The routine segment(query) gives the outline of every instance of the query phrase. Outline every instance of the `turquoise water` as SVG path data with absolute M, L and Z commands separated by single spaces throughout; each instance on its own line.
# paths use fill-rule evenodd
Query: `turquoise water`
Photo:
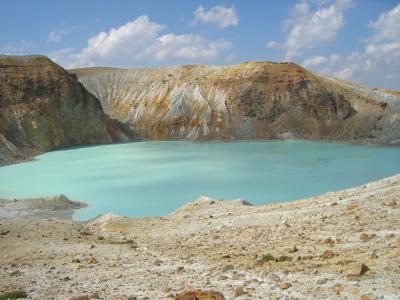
M 46 196 L 65 193 L 70 199 L 87 202 L 90 206 L 75 213 L 74 218 L 84 220 L 109 212 L 127 216 L 149 216 L 166 215 L 184 204 L 204 195 L 218 199 L 245 199 L 254 204 L 260 204 L 293 200 L 363 184 L 383 177 L 400 173 L 400 148 L 382 148 L 329 143 L 298 141 L 275 142 L 206 143 L 202 144 L 186 142 L 142 142 L 89 147 L 51 152 L 38 156 L 38 160 L 0 168 L 0 198 L 12 198 Z

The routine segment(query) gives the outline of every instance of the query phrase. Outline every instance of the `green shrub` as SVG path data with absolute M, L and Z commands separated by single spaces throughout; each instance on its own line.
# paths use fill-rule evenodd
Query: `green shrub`
M 288 262 L 292 261 L 293 258 L 290 256 L 283 255 L 278 257 L 274 257 L 272 254 L 268 253 L 262 257 L 262 261 L 264 262 L 268 262 L 272 261 L 277 262 L 284 262 L 288 261 Z
M 19 291 L 14 291 L 1 294 L 0 295 L 0 300 L 10 300 L 23 298 L 27 298 L 28 296 L 26 292 L 22 290 L 17 290 Z
M 20 271 L 17 270 L 10 273 L 10 275 L 11 277 L 20 275 L 21 274 Z
M 273 255 L 269 253 L 265 255 L 262 257 L 263 262 L 264 261 L 265 262 L 274 261 L 275 259 Z
M 137 245 L 135 241 L 133 240 L 124 240 L 122 241 L 109 241 L 110 244 L 115 244 L 126 245 L 130 245 L 132 249 L 133 248 L 136 249 L 137 247 Z
M 288 262 L 292 261 L 292 257 L 284 255 L 281 256 L 275 259 L 276 262 L 283 262 L 288 261 Z

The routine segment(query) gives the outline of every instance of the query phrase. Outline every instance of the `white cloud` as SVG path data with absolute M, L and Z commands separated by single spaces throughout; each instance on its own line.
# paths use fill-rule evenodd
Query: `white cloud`
M 304 60 L 302 64 L 305 68 L 308 68 L 314 66 L 320 65 L 326 63 L 328 60 L 328 58 L 324 56 L 314 56 L 314 57 Z
M 142 53 L 137 56 L 140 57 L 152 57 L 155 59 L 160 61 L 173 58 L 179 59 L 180 58 L 187 60 L 208 59 L 212 59 L 217 57 L 221 51 L 230 47 L 231 47 L 231 43 L 227 40 L 221 39 L 214 41 L 206 41 L 202 36 L 188 34 L 184 35 L 175 35 L 170 33 L 161 36 L 157 38 L 156 42 L 149 47 Z
M 302 66 L 306 68 L 313 68 L 319 66 L 327 66 L 325 65 L 331 66 L 335 65 L 341 59 L 339 55 L 337 54 L 333 54 L 329 56 L 327 56 L 315 55 L 315 56 L 308 58 L 303 61 Z
M 284 27 L 288 32 L 283 47 L 286 51 L 285 57 L 288 61 L 302 55 L 302 50 L 322 46 L 335 41 L 338 32 L 344 24 L 343 12 L 352 5 L 352 0 L 337 0 L 328 6 L 322 4 L 315 7 L 307 1 L 302 1 L 296 4 L 289 18 L 284 23 Z M 325 1 L 320 3 L 325 3 Z
M 279 43 L 275 41 L 269 41 L 267 44 L 267 48 L 272 49 L 278 49 L 282 48 L 282 45 Z
M 208 23 L 216 25 L 220 29 L 226 28 L 230 26 L 235 26 L 239 23 L 239 18 L 238 14 L 236 10 L 233 6 L 229 7 L 223 6 L 216 6 L 207 11 L 201 6 L 199 6 L 194 13 L 195 16 L 194 23 Z
M 363 50 L 355 52 L 343 57 L 331 57 L 326 60 L 326 65 L 322 71 L 333 75 L 339 78 L 361 82 L 373 86 L 384 87 L 396 89 L 400 89 L 400 4 L 399 4 L 387 12 L 381 14 L 378 19 L 369 23 L 369 27 L 374 31 L 371 37 L 367 39 Z M 309 66 L 321 71 L 317 65 L 309 65 Z
M 19 42 L 3 45 L 0 44 L 0 54 L 7 55 L 24 55 L 31 54 L 37 47 L 37 45 L 30 41 L 22 40 Z
M 48 41 L 50 43 L 59 43 L 62 39 L 65 36 L 69 34 L 73 31 L 77 29 L 77 26 L 72 26 L 68 28 L 58 29 L 60 30 L 54 30 L 50 31 L 47 42 Z
M 56 31 L 51 31 L 49 34 L 48 38 L 48 42 L 57 43 L 61 41 L 62 34 L 60 33 L 62 32 Z
M 107 32 L 101 32 L 89 39 L 87 47 L 78 52 L 69 49 L 65 49 L 49 54 L 55 61 L 67 67 L 106 65 L 117 66 L 130 66 L 136 63 L 172 60 L 174 62 L 187 61 L 194 62 L 203 61 L 216 58 L 226 49 L 232 46 L 230 42 L 224 39 L 210 41 L 199 35 L 188 34 L 176 35 L 172 33 L 162 34 L 165 27 L 149 20 L 148 16 L 141 16 L 136 19 L 125 24 L 117 28 L 113 28 Z
M 347 69 L 351 70 L 350 75 L 348 79 L 359 80 L 371 85 L 400 89 L 400 3 L 388 12 L 382 13 L 376 21 L 370 21 L 369 26 L 373 29 L 374 33 L 368 40 L 363 52 L 356 52 L 346 58 L 342 63 L 341 67 L 337 73 L 340 74 Z
M 353 70 L 350 68 L 345 67 L 345 68 L 342 69 L 338 71 L 333 73 L 334 76 L 338 78 L 346 80 L 350 80 L 353 76 Z
M 376 32 L 372 38 L 371 36 L 371 41 L 379 42 L 384 40 L 395 41 L 400 41 L 400 4 L 399 4 L 387 13 L 382 13 L 376 21 L 370 21 L 369 26 Z

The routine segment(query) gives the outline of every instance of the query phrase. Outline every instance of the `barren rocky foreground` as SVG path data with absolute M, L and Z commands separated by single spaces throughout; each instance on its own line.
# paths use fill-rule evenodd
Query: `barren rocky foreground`
M 87 223 L 77 223 L 67 217 L 79 205 L 59 196 L 54 199 L 0 202 L 0 289 L 2 293 L 19 290 L 24 291 L 30 299 L 168 299 L 183 291 L 200 289 L 219 291 L 228 299 L 398 299 L 400 295 L 400 174 L 359 187 L 298 201 L 273 205 L 253 206 L 242 200 L 220 201 L 202 197 L 166 217 L 144 218 L 127 218 L 109 214 Z

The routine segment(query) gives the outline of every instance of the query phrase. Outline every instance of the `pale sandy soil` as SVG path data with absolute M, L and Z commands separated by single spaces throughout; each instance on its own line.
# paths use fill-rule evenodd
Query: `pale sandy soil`
M 83 294 L 104 299 L 127 299 L 132 296 L 141 299 L 167 299 L 184 290 L 200 289 L 220 291 L 228 299 L 400 299 L 400 174 L 356 188 L 289 203 L 259 206 L 251 206 L 240 200 L 218 201 L 203 197 L 183 207 L 168 217 L 134 219 L 107 215 L 87 224 L 75 222 L 69 219 L 73 207 L 62 201 L 55 205 L 44 203 L 25 204 L 0 201 L 0 291 L 23 289 L 31 299 L 69 299 Z M 268 254 L 278 257 L 285 255 L 293 259 L 285 262 L 267 261 L 262 257 Z M 364 274 L 357 277 L 353 268 L 363 263 L 370 269 Z

